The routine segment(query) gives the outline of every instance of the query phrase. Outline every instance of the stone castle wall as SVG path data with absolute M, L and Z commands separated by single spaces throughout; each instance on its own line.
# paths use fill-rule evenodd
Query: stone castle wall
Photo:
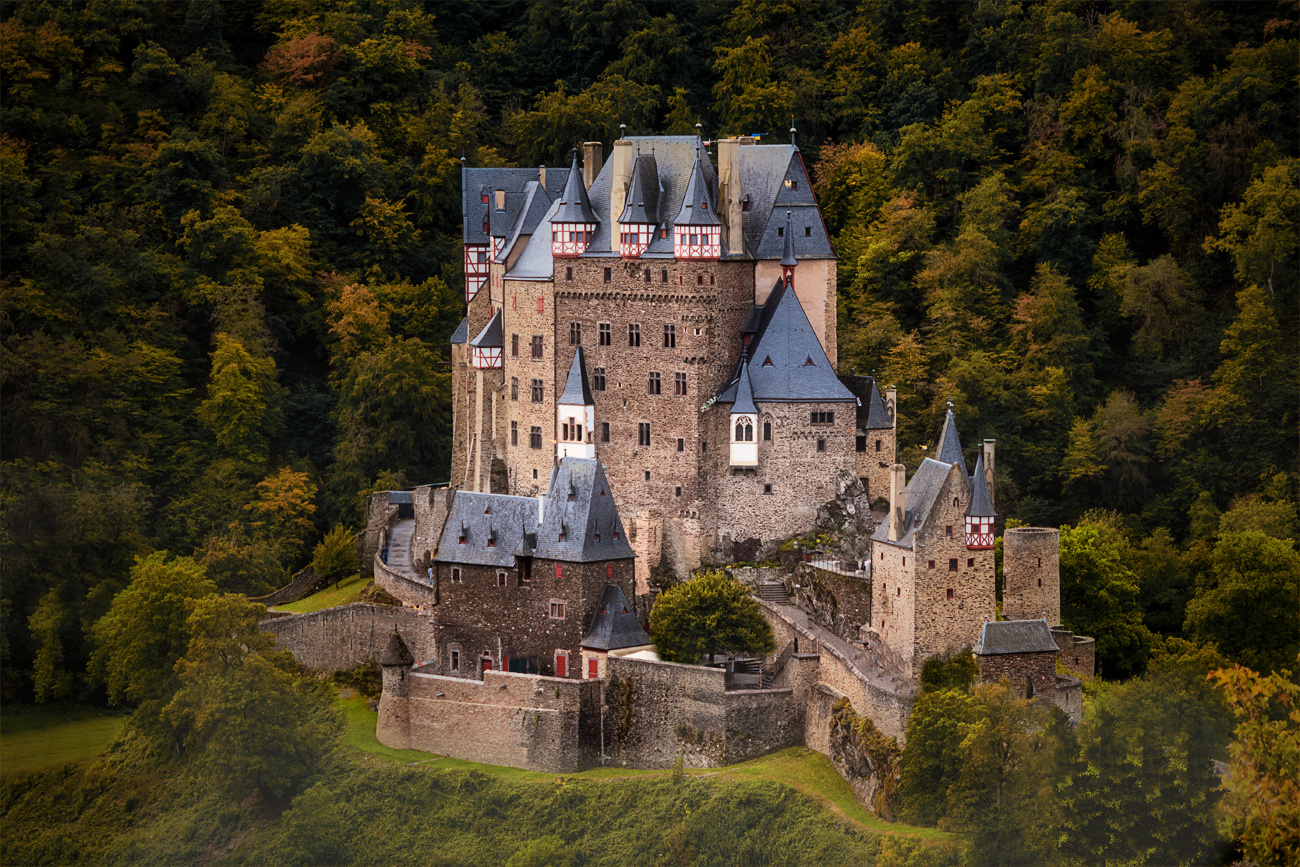
M 1095 639 L 1091 637 L 1075 635 L 1070 631 L 1062 627 L 1054 627 L 1051 632 L 1061 652 L 1058 658 L 1063 666 L 1075 676 L 1084 679 L 1092 679 L 1096 674 L 1095 651 Z
M 554 287 L 550 281 L 513 281 L 505 281 L 502 301 L 505 336 L 505 385 L 502 423 L 499 428 L 498 450 L 505 458 L 509 482 L 508 493 L 524 496 L 534 496 L 546 490 L 556 454 L 556 400 L 562 390 L 572 356 L 567 333 L 560 335 L 557 329 Z M 542 337 L 541 358 L 532 358 L 532 341 L 534 336 Z M 533 402 L 532 382 L 535 378 L 541 381 L 541 402 Z M 534 448 L 531 433 L 535 426 L 541 433 L 541 448 Z
M 1045 613 L 1049 625 L 1060 625 L 1059 530 L 1054 528 L 1032 527 L 1007 528 L 1003 537 L 1003 616 L 1010 620 L 1040 619 Z
M 433 583 L 426 580 L 420 580 L 418 576 L 391 568 L 377 556 L 373 559 L 373 577 L 376 584 L 407 606 L 431 606 L 436 604 L 436 589 Z
M 349 669 L 363 662 L 377 659 L 384 649 L 393 630 L 400 633 L 417 662 L 431 657 L 435 646 L 433 626 L 428 615 L 410 608 L 356 603 L 315 612 L 271 618 L 260 622 L 261 630 L 275 635 L 279 644 L 292 653 L 299 663 L 314 671 L 331 671 Z
M 873 502 L 881 498 L 888 499 L 890 480 L 890 468 L 896 461 L 896 441 L 895 430 L 891 429 L 873 430 L 868 428 L 865 432 L 865 451 L 856 452 L 857 476 L 865 481 L 869 501 Z
M 837 264 L 834 259 L 820 260 L 802 260 L 795 269 L 794 290 L 809 321 L 832 365 L 837 368 Z M 762 260 L 755 263 L 755 287 L 757 299 L 756 303 L 764 303 L 776 283 L 782 276 L 782 270 L 778 260 Z
M 413 492 L 415 527 L 411 542 L 411 560 L 412 564 L 431 560 L 431 556 L 436 550 L 446 517 L 449 511 L 454 490 L 446 486 L 419 486 Z
M 858 640 L 862 626 L 867 625 L 871 620 L 872 588 L 870 580 L 817 568 L 809 564 L 801 564 L 796 568 L 794 592 L 798 607 L 805 611 L 811 619 L 845 640 Z

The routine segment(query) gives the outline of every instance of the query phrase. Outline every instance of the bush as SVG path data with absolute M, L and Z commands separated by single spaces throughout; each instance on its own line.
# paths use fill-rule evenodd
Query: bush
M 354 535 L 341 525 L 336 525 L 315 548 L 312 566 L 322 578 L 332 579 L 337 583 L 341 578 L 356 573 L 359 568 L 359 562 Z

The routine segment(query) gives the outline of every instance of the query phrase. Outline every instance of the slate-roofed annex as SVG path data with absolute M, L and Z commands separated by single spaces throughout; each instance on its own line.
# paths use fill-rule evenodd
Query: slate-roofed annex
M 545 510 L 534 548 L 536 557 L 572 562 L 590 562 L 634 558 L 634 554 L 620 520 L 611 489 L 600 463 L 593 459 L 565 457 L 554 472 L 548 491 Z
M 924 524 L 951 470 L 951 465 L 926 457 L 905 487 L 904 523 L 898 539 L 892 543 L 888 538 L 888 522 L 882 522 L 877 528 L 872 538 L 874 542 L 911 547 L 917 530 Z
M 1054 653 L 1059 651 L 1046 619 L 1017 621 L 991 621 L 984 624 L 980 640 L 973 650 L 978 655 L 995 655 L 1019 653 Z
M 747 362 L 753 399 L 758 402 L 856 402 L 857 398 L 837 377 L 794 292 L 779 280 L 759 313 L 755 334 L 748 348 L 742 352 L 742 361 Z M 738 361 L 736 376 L 717 398 L 720 403 L 734 403 L 736 396 L 740 365 Z
M 508 567 L 515 564 L 515 552 L 527 541 L 525 537 L 536 535 L 538 527 L 538 502 L 536 498 L 471 492 L 460 490 L 455 493 L 438 545 L 435 561 L 456 564 Z
M 581 648 L 586 649 L 604 651 L 618 650 L 652 644 L 651 640 L 638 620 L 633 606 L 620 588 L 614 585 L 606 585 L 598 607 L 586 633 L 581 640 Z
M 539 182 L 541 172 L 536 168 L 479 168 L 466 166 L 462 170 L 462 212 L 463 240 L 464 244 L 481 245 L 489 243 L 492 219 L 496 206 L 495 194 L 498 189 L 504 191 L 507 195 L 524 193 L 528 182 Z M 565 173 L 563 168 L 547 169 L 546 191 L 551 199 L 555 198 L 563 188 Z M 502 233 L 509 225 L 500 227 Z M 483 229 L 486 221 L 490 229 Z
M 563 390 L 557 401 L 557 405 L 578 406 L 589 406 L 595 402 L 589 384 L 582 347 L 578 346 L 575 351 L 565 383 Z

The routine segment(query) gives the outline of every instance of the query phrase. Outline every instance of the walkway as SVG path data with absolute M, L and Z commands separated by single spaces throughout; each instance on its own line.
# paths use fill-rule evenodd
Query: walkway
M 777 615 L 791 622 L 804 636 L 812 638 L 821 646 L 833 648 L 852 668 L 854 672 L 865 683 L 898 695 L 915 695 L 915 686 L 906 680 L 901 680 L 886 673 L 868 649 L 859 644 L 848 642 L 820 625 L 810 620 L 806 612 L 791 604 L 778 604 L 760 602 L 772 608 Z M 806 652 L 802 647 L 800 652 Z
M 391 570 L 412 574 L 411 563 L 411 543 L 415 528 L 415 519 L 404 519 L 396 522 L 389 531 L 388 542 L 388 555 L 387 564 Z

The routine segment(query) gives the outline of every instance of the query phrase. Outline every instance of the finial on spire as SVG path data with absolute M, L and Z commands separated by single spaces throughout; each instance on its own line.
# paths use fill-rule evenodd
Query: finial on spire
M 789 131 L 791 138 L 791 144 L 797 148 L 796 139 L 796 129 L 794 125 L 794 119 L 792 115 L 791 126 Z
M 697 121 L 695 125 L 696 132 L 698 137 L 702 137 L 702 123 Z
M 954 404 L 953 400 L 950 397 L 947 401 L 947 407 L 949 411 L 952 411 Z
M 620 139 L 626 138 L 626 124 L 620 123 L 619 127 L 620 131 Z

